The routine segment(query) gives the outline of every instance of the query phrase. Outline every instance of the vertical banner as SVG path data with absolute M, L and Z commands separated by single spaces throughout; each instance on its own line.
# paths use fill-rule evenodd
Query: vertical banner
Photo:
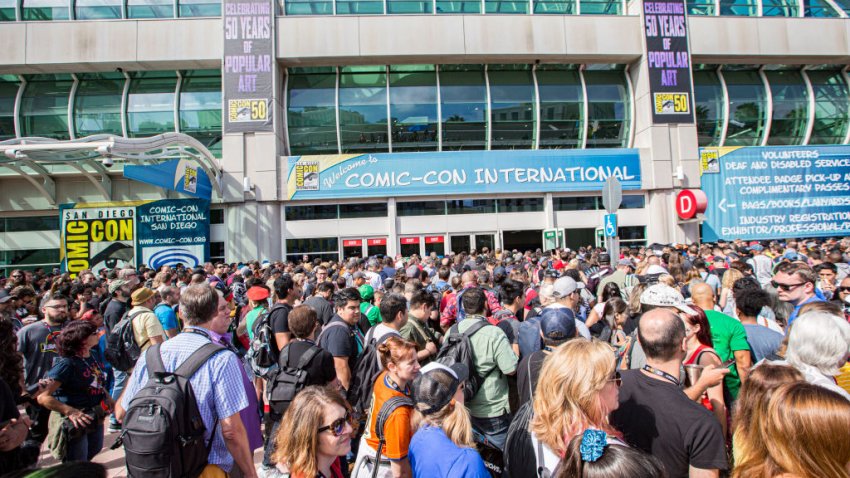
M 95 270 L 120 267 L 133 263 L 135 258 L 135 204 L 126 205 L 119 203 L 105 203 L 96 207 L 88 207 L 84 205 L 66 204 L 60 205 L 62 245 L 60 258 L 63 271 L 70 272 L 74 278 L 81 271 L 88 269 Z
M 210 225 L 209 218 L 209 201 L 201 199 L 179 199 L 173 200 L 101 203 L 93 204 L 60 204 L 60 251 L 61 271 L 70 273 L 75 278 L 80 271 L 118 268 L 128 265 L 137 266 L 143 264 L 153 268 L 168 265 L 182 264 L 192 268 L 209 260 Z
M 274 3 L 269 0 L 224 0 L 223 6 L 224 43 L 223 74 L 224 111 L 223 133 L 273 131 L 274 68 L 276 64 L 274 50 Z
M 139 205 L 137 211 L 138 263 L 156 269 L 164 265 L 174 266 L 182 264 L 188 267 L 202 266 L 209 256 L 209 201 L 196 199 L 182 199 L 178 200 L 163 200 Z
M 654 124 L 671 123 L 693 123 L 691 62 L 688 39 L 687 6 L 685 0 L 644 0 L 642 12 L 643 23 L 645 31 L 646 55 Z

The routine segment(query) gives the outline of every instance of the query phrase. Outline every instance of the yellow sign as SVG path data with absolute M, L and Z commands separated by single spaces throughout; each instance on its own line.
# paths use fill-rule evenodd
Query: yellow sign
M 268 101 L 263 99 L 229 99 L 227 107 L 228 113 L 228 119 L 230 123 L 247 122 L 265 122 L 269 120 L 269 116 Z
M 135 257 L 134 233 L 135 229 L 135 207 L 103 207 L 95 208 L 64 209 L 62 213 L 62 243 L 63 257 L 66 262 L 66 269 L 74 278 L 80 272 L 87 269 L 94 270 L 102 268 L 112 268 L 132 263 Z
M 690 114 L 690 108 L 689 93 L 654 93 L 654 102 L 655 114 Z
M 319 190 L 319 161 L 299 161 L 295 166 L 295 182 L 296 190 Z
M 703 149 L 700 153 L 700 174 L 713 173 L 719 173 L 719 152 L 715 149 Z

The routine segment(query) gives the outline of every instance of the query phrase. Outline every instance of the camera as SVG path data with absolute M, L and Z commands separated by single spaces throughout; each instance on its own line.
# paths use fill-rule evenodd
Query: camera
M 114 162 L 112 158 L 112 157 L 107 156 L 103 158 L 102 161 L 103 166 L 108 168 L 113 166 Z

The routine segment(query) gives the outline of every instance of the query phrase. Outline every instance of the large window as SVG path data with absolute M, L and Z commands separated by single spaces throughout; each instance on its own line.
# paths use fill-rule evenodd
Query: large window
M 523 14 L 528 13 L 529 3 L 528 1 L 518 0 L 485 0 L 486 13 L 491 14 Z
M 627 147 L 629 140 L 630 100 L 626 77 L 623 71 L 615 70 L 613 71 L 585 71 L 584 76 L 587 89 L 587 98 L 589 105 L 589 117 L 587 121 L 587 148 L 616 148 Z
M 128 18 L 170 18 L 174 17 L 174 0 L 127 0 L 127 8 Z
M 337 14 L 343 15 L 347 14 L 356 15 L 367 15 L 384 14 L 384 2 L 381 0 L 336 0 Z
M 326 237 L 322 238 L 286 239 L 287 257 L 289 260 L 300 261 L 303 255 L 308 255 L 310 259 L 316 258 L 320 258 L 324 260 L 338 260 L 339 256 L 339 241 L 337 237 Z
M 737 16 L 756 16 L 758 3 L 757 0 L 720 0 L 720 15 Z
M 491 65 L 488 70 L 491 100 L 491 149 L 530 149 L 534 146 L 535 126 L 535 92 L 531 69 L 530 65 Z
M 722 73 L 727 85 L 730 109 L 729 123 L 725 142 L 725 146 L 755 146 L 760 144 L 764 131 L 766 112 L 766 97 L 765 88 L 759 73 L 753 70 L 746 71 L 726 71 Z
M 336 119 L 336 72 L 334 68 L 321 68 L 319 69 L 290 69 L 288 80 L 288 126 L 291 155 L 322 154 L 338 154 Z
M 32 270 L 38 268 L 42 268 L 51 270 L 59 265 L 59 248 L 54 249 L 9 250 L 5 251 L 0 251 L 0 273 L 7 275 L 14 269 Z
M 561 15 L 575 14 L 577 0 L 534 0 L 534 14 L 563 14 Z
M 544 198 L 515 198 L 513 199 L 501 199 L 497 200 L 497 209 L 499 213 L 535 212 L 544 211 Z
M 101 19 L 118 19 L 122 18 L 122 0 L 75 0 L 75 13 L 76 19 L 84 20 Z
M 436 9 L 437 13 L 460 14 L 473 14 L 481 12 L 481 0 L 436 0 Z
M 621 246 L 633 247 L 634 246 L 646 246 L 646 226 L 626 226 L 618 228 L 618 234 Z
M 388 138 L 387 76 L 384 66 L 368 66 L 366 67 L 342 67 L 340 73 L 339 102 L 340 131 L 342 146 L 342 153 L 375 152 L 387 152 L 389 147 Z
M 63 20 L 68 20 L 70 17 L 70 0 L 22 0 L 22 16 L 23 20 L 28 21 Z
M 540 99 L 539 149 L 550 148 L 556 149 L 565 148 L 577 148 L 581 146 L 582 137 L 583 93 L 578 69 L 567 66 L 552 65 L 538 67 L 536 74 Z
M 440 67 L 440 83 L 442 124 L 443 132 L 443 150 L 479 150 L 486 149 L 487 141 L 487 92 L 484 75 L 484 69 L 482 65 L 445 65 Z
M 15 21 L 16 19 L 17 0 L 0 0 L 0 22 Z
M 121 112 L 122 100 L 125 81 L 125 77 L 119 73 L 106 73 L 102 74 L 84 74 L 78 75 L 79 82 L 74 101 L 74 125 L 75 135 L 79 138 L 101 133 L 108 134 L 123 135 Z
M 799 145 L 804 141 L 807 127 L 808 92 L 800 71 L 769 71 L 765 73 L 769 81 L 773 105 L 773 110 L 771 126 L 767 144 L 772 145 Z
M 285 206 L 285 219 L 288 221 L 313 220 L 317 220 L 336 219 L 338 214 L 337 209 L 337 205 L 312 205 L 308 206 Z
M 698 139 L 700 146 L 714 146 L 719 145 L 723 127 L 723 118 L 725 107 L 725 100 L 720 80 L 716 71 L 704 70 L 693 72 L 694 92 Z
M 221 74 L 219 70 L 197 70 L 184 72 L 180 94 L 179 109 L 180 131 L 193 137 L 203 144 L 217 156 L 221 157 L 222 121 L 222 107 Z
M 417 201 L 415 202 L 399 202 L 396 204 L 397 208 L 397 216 L 418 216 L 441 215 L 446 215 L 446 201 Z
M 597 210 L 598 208 L 599 197 L 592 196 L 590 197 L 557 197 L 553 198 L 554 208 L 557 211 L 588 211 Z
M 0 232 L 17 232 L 40 231 L 57 231 L 59 228 L 59 216 L 18 216 L 16 217 L 0 218 Z
M 828 71 L 810 71 L 806 72 L 812 84 L 815 102 L 814 125 L 809 144 L 841 144 L 846 136 L 848 127 L 848 119 L 850 115 L 850 96 L 847 85 L 840 71 L 832 70 Z
M 786 0 L 762 0 L 762 16 L 798 17 L 799 4 L 796 0 L 792 1 Z
M 333 1 L 327 0 L 279 0 L 285 4 L 282 9 L 285 9 L 286 16 L 293 15 L 333 15 Z
M 359 204 L 339 204 L 339 215 L 340 219 L 364 218 L 383 217 L 388 217 L 388 207 L 386 203 L 361 203 Z
M 491 214 L 496 212 L 496 201 L 492 199 L 475 200 L 469 199 L 464 200 L 451 200 L 447 201 L 447 210 L 448 214 Z
M 221 1 L 207 0 L 179 0 L 178 12 L 180 17 L 214 17 L 221 16 Z
M 581 14 L 606 15 L 619 15 L 622 13 L 623 3 L 621 0 L 580 0 Z
M 148 73 L 137 73 L 131 80 L 127 103 L 127 113 L 128 133 L 130 137 L 142 137 L 154 135 L 169 131 L 174 131 L 174 119 L 175 95 L 177 83 L 176 74 L 171 72 L 152 72 Z
M 0 75 L 0 141 L 11 139 L 16 136 L 15 131 L 14 118 L 16 97 L 20 86 L 20 83 L 16 77 L 11 75 Z
M 432 0 L 387 0 L 387 13 L 392 14 L 431 14 L 433 4 Z
M 438 149 L 437 126 L 438 126 L 436 74 L 434 65 L 414 65 L 410 66 L 390 66 L 390 101 L 392 128 L 392 151 L 434 151 Z
M 27 84 L 22 97 L 20 111 L 22 136 L 37 136 L 63 140 L 69 139 L 68 116 L 68 108 L 69 96 L 73 81 L 69 75 L 60 74 L 58 75 L 34 75 L 27 78 Z

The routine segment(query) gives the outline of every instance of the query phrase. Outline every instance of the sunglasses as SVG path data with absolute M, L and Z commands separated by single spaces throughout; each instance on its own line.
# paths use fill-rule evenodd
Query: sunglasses
M 839 289 L 838 290 L 842 292 L 850 292 L 850 286 L 841 286 L 837 288 Z
M 622 386 L 622 380 L 621 375 L 619 371 L 615 371 L 614 377 L 608 380 L 610 382 L 614 382 L 618 388 Z
M 788 292 L 796 288 L 797 287 L 805 284 L 805 282 L 798 283 L 794 284 L 785 284 L 779 283 L 775 281 L 771 281 L 771 284 L 774 288 Z
M 319 433 L 326 431 L 330 431 L 333 436 L 338 437 L 344 433 L 346 425 L 351 423 L 352 418 L 350 412 L 346 412 L 344 417 L 338 419 L 334 421 L 329 425 L 323 426 L 318 429 Z

